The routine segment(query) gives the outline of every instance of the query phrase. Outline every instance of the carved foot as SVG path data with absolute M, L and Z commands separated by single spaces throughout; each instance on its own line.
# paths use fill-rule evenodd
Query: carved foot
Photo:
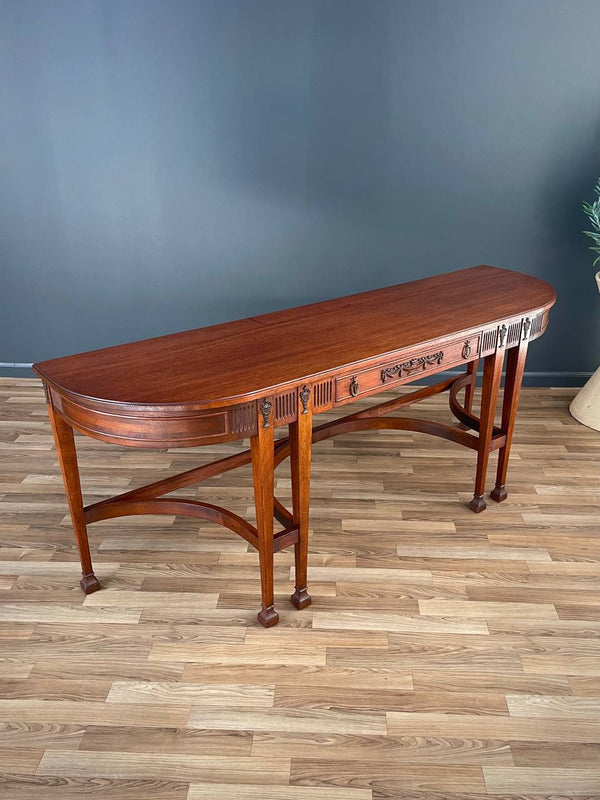
M 299 609 L 303 609 L 311 604 L 311 596 L 309 595 L 306 587 L 300 589 L 296 588 L 294 592 L 291 597 L 291 600 L 295 607 Z
M 274 606 L 272 605 L 267 607 L 263 606 L 262 607 L 257 616 L 259 622 L 266 628 L 271 627 L 275 625 L 279 622 L 279 615 Z
M 490 492 L 490 497 L 497 502 L 503 502 L 507 497 L 507 491 L 505 485 L 497 486 Z
M 473 499 L 468 503 L 469 507 L 473 512 L 478 513 L 482 512 L 486 507 L 486 503 L 483 495 L 474 495 Z
M 94 592 L 102 588 L 100 582 L 97 578 L 94 573 L 89 573 L 91 574 L 84 575 L 80 581 L 81 588 L 86 595 Z

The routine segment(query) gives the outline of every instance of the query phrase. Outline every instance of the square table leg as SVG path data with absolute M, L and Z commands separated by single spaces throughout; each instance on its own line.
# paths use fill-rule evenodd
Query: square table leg
M 486 476 L 490 450 L 490 446 L 494 425 L 494 420 L 501 377 L 504 355 L 504 349 L 497 349 L 495 352 L 485 357 L 484 362 L 479 434 L 477 463 L 474 496 L 469 505 L 472 511 L 479 513 L 487 507 L 484 498 Z
M 466 372 L 472 376 L 472 380 L 467 384 L 465 388 L 464 407 L 467 412 L 471 413 L 477 377 L 477 372 L 479 361 L 479 359 L 475 359 L 467 364 Z
M 301 405 L 299 396 L 298 409 L 302 406 L 302 411 L 299 411 L 297 420 L 289 425 L 290 439 L 290 463 L 292 483 L 293 513 L 294 524 L 298 529 L 298 540 L 295 544 L 295 590 L 290 599 L 299 610 L 310 605 L 311 599 L 307 589 L 308 527 L 309 522 L 310 476 L 312 436 L 312 406 L 310 394 L 305 394 Z M 305 386 L 302 391 L 308 392 Z
M 475 359 L 467 364 L 466 368 L 466 372 L 471 378 L 470 382 L 466 384 L 465 388 L 464 403 L 463 407 L 467 413 L 471 413 L 477 381 L 477 374 L 479 359 Z M 470 430 L 469 426 L 461 422 L 458 427 L 463 430 Z
M 73 527 L 79 551 L 82 574 L 80 585 L 85 594 L 89 594 L 101 588 L 101 584 L 95 575 L 93 569 L 86 526 L 75 442 L 72 428 L 48 401 L 48 410 L 64 484 Z
M 519 346 L 510 349 L 507 356 L 506 374 L 502 410 L 502 418 L 501 427 L 506 436 L 505 445 L 499 450 L 496 482 L 495 487 L 490 494 L 491 498 L 498 502 L 505 500 L 507 496 L 507 491 L 505 486 L 511 445 L 525 364 L 528 344 L 527 340 L 522 340 Z
M 258 422 L 257 433 L 251 437 L 251 453 L 258 542 L 261 583 L 262 605 L 258 615 L 259 622 L 265 627 L 271 627 L 280 620 L 274 605 L 273 571 L 274 565 L 274 513 L 274 422 L 272 412 L 272 401 L 265 399 L 258 410 Z

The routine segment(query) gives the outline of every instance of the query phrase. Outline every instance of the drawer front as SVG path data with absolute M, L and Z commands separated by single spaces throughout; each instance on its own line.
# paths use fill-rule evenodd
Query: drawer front
M 392 361 L 383 362 L 375 367 L 357 371 L 351 375 L 341 377 L 336 380 L 336 403 L 342 403 L 354 398 L 374 394 L 400 384 L 416 380 L 421 377 L 476 358 L 479 350 L 479 335 L 477 335 L 434 346 L 426 350 L 415 350 Z
M 170 414 L 152 415 L 117 410 L 111 413 L 105 409 L 91 408 L 78 404 L 51 390 L 51 401 L 56 410 L 76 429 L 94 438 L 113 443 L 136 447 L 156 447 L 193 446 L 217 443 L 245 437 L 256 433 L 257 419 L 255 403 L 248 403 L 230 408 L 196 412 L 174 411 Z

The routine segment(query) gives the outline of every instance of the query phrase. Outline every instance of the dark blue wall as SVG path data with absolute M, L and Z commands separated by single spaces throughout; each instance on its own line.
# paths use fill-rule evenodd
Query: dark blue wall
M 600 5 L 598 0 L 148 0 L 0 0 L 1 159 L 0 228 L 0 361 L 27 362 L 230 319 L 482 263 L 506 266 L 544 277 L 558 289 L 559 301 L 546 336 L 532 348 L 529 370 L 556 373 L 590 372 L 597 366 L 600 313 L 579 201 L 590 197 L 600 168 Z

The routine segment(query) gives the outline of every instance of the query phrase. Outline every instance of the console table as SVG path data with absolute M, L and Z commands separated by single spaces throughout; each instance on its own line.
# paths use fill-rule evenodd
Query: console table
M 259 622 L 267 628 L 278 621 L 273 592 L 273 554 L 293 544 L 295 549 L 295 589 L 291 600 L 299 610 L 311 604 L 307 588 L 307 568 L 311 443 L 352 431 L 380 428 L 417 431 L 444 438 L 477 451 L 474 496 L 469 505 L 474 512 L 485 510 L 485 480 L 490 451 L 499 450 L 496 482 L 490 496 L 499 503 L 507 497 L 506 479 L 510 448 L 528 344 L 544 333 L 556 293 L 546 282 L 520 273 L 489 266 L 479 266 L 434 277 L 245 319 L 37 363 L 33 368 L 42 379 L 82 567 L 81 587 L 86 594 L 102 588 L 93 571 L 86 526 L 96 521 L 121 516 L 147 514 L 181 514 L 217 522 L 238 534 L 258 550 L 262 592 Z M 83 504 L 73 430 L 103 441 L 134 447 L 163 448 L 212 444 L 250 437 L 251 449 L 90 505 Z M 164 495 L 250 462 L 252 467 L 257 526 L 225 508 L 194 500 Z M 313 427 L 312 416 L 464 364 L 463 373 L 335 421 Z M 388 415 L 391 411 L 448 390 L 450 407 L 458 426 Z M 274 495 L 274 467 L 289 455 L 292 481 L 292 511 L 284 507 Z M 479 358 L 484 359 L 480 417 L 471 412 Z M 500 426 L 493 424 L 506 351 L 506 374 Z M 289 437 L 275 439 L 275 428 L 289 424 Z M 283 528 L 274 532 L 274 518 Z

